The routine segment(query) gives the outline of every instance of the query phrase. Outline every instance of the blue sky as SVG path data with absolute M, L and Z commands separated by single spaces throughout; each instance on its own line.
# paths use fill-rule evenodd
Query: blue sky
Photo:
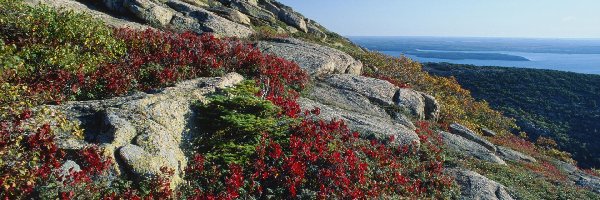
M 566 38 L 600 38 L 600 0 L 409 0 L 279 0 L 283 3 L 292 7 L 307 17 L 315 20 L 331 30 L 346 36 L 468 36 L 491 37 Z

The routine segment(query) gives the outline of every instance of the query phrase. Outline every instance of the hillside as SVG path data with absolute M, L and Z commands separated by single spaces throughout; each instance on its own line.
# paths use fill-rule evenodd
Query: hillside
M 463 87 L 469 90 L 475 98 L 489 102 L 492 107 L 502 111 L 511 117 L 517 119 L 517 123 L 533 142 L 540 137 L 553 138 L 562 150 L 572 153 L 574 159 L 578 161 L 579 165 L 585 167 L 596 167 L 600 166 L 600 114 L 600 108 L 598 104 L 600 100 L 600 76 L 547 70 L 497 67 L 479 67 L 463 65 L 426 63 L 424 69 L 432 74 L 443 76 L 454 76 Z
M 491 108 L 487 103 L 479 101 L 453 79 L 428 74 L 419 63 L 405 58 L 396 58 L 365 50 L 281 3 L 269 0 L 0 0 L 0 196 L 4 199 L 596 199 L 600 198 L 600 179 L 597 171 L 577 169 L 568 154 L 547 145 L 536 145 L 511 133 L 517 126 L 514 120 Z

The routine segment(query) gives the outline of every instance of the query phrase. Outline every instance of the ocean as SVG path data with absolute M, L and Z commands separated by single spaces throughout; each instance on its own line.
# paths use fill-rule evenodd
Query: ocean
M 393 56 L 399 56 L 403 55 L 420 62 L 445 62 L 459 64 L 470 64 L 480 66 L 497 66 L 548 69 L 581 73 L 590 74 L 600 74 L 600 39 L 540 39 L 518 38 L 478 38 L 458 37 L 454 38 L 440 37 L 348 37 L 354 42 L 366 48 L 384 53 Z

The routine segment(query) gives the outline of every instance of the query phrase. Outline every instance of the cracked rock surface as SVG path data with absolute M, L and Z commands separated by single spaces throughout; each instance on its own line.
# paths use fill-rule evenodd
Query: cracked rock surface
M 461 188 L 461 199 L 469 200 L 473 199 L 484 200 L 511 200 L 513 199 L 510 195 L 505 186 L 501 184 L 487 178 L 475 172 L 469 170 L 457 168 L 453 168 L 451 169 L 447 169 L 446 172 L 451 175 L 457 177 L 455 179 Z
M 284 58 L 284 59 L 296 62 L 300 67 L 307 71 L 310 75 L 315 76 L 330 74 L 338 74 L 343 73 L 356 75 L 360 75 L 362 70 L 363 64 L 344 52 L 332 48 L 319 45 L 292 38 L 287 38 L 283 39 L 274 39 L 266 41 L 259 41 L 256 45 L 262 52 Z
M 187 162 L 186 158 L 189 140 L 197 132 L 194 117 L 200 113 L 195 113 L 192 108 L 192 104 L 197 101 L 202 101 L 206 95 L 223 88 L 230 87 L 242 81 L 244 77 L 234 72 L 221 77 L 217 78 L 201 78 L 185 81 L 152 94 L 140 93 L 128 96 L 104 100 L 69 102 L 62 105 L 49 107 L 65 113 L 72 120 L 78 121 L 85 130 L 85 140 L 80 140 L 70 137 L 59 137 L 58 143 L 61 148 L 74 150 L 80 149 L 89 144 L 98 144 L 103 150 L 105 155 L 114 160 L 113 171 L 117 174 L 124 174 L 138 180 L 159 174 L 161 166 L 175 170 L 174 185 L 178 182 Z

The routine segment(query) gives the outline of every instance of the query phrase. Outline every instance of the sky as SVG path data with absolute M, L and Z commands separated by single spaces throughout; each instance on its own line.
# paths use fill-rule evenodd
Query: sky
M 535 38 L 600 38 L 600 0 L 279 0 L 280 2 L 292 7 L 307 17 L 315 20 L 332 31 L 348 36 L 405 36 L 498 37 Z

